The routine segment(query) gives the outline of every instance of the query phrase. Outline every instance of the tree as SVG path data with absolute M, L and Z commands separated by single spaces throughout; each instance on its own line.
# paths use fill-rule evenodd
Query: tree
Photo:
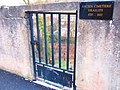
M 48 3 L 48 0 L 39 0 L 33 1 L 27 0 L 23 0 L 24 4 L 29 5 L 33 5 L 40 4 L 44 4 Z
M 38 19 L 39 25 L 39 29 L 41 33 L 41 41 L 40 39 L 41 44 L 40 47 L 41 45 L 40 49 L 41 53 L 43 51 L 45 47 L 44 46 L 44 25 L 43 18 L 39 16 Z M 50 46 L 52 45 L 49 45 L 51 41 L 51 37 L 49 28 L 46 27 L 46 36 L 47 46 L 47 50 L 48 58 L 50 61 L 51 52 L 50 48 L 52 48 Z
M 31 4 L 30 3 L 30 0 L 23 0 L 23 2 L 27 5 Z

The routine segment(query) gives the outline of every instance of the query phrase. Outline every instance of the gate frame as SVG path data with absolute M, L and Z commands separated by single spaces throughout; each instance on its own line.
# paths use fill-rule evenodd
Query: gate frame
M 75 79 L 76 81 L 76 55 L 77 41 L 77 29 L 78 15 L 78 11 L 77 9 L 75 13 L 67 12 L 52 12 L 54 11 L 50 12 L 38 11 L 26 11 L 25 13 L 28 15 L 29 19 L 29 23 L 30 27 L 28 28 L 30 28 L 30 32 L 31 36 L 30 35 L 31 39 L 31 43 L 32 51 L 33 60 L 34 74 L 34 80 L 37 80 L 36 76 L 37 78 L 36 71 L 36 65 L 35 58 L 36 60 L 35 55 L 35 51 L 34 53 L 35 50 L 34 45 L 40 43 L 36 41 L 34 41 L 34 36 L 33 38 L 34 34 L 33 21 L 32 17 L 35 12 L 36 16 L 36 22 L 38 25 L 38 19 L 37 21 L 38 17 L 38 14 L 41 13 L 44 15 L 45 14 L 52 14 L 50 15 L 57 14 L 68 14 L 66 15 L 71 14 L 69 16 L 72 14 L 76 15 L 76 16 L 75 20 L 76 18 L 75 23 L 75 34 L 74 49 L 74 64 L 73 79 L 73 90 L 76 90 Z M 38 30 L 39 28 L 37 24 L 37 35 L 38 37 L 36 38 L 40 39 L 38 38 L 39 36 L 38 32 L 39 33 L 38 31 L 40 30 Z M 68 53 L 68 48 L 67 51 Z M 67 68 L 68 70 L 68 65 Z M 61 68 L 56 68 L 59 69 Z M 69 43 L 68 41 L 67 43 Z M 54 66 L 53 68 L 55 68 Z M 62 68 L 61 69 L 62 71 Z

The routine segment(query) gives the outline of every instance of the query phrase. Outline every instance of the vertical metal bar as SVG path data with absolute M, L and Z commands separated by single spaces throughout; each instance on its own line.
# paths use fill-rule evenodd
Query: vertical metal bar
M 53 30 L 54 32 L 53 21 L 53 14 L 51 14 L 51 42 L 52 54 L 52 66 L 54 66 L 54 37 Z
M 70 38 L 70 14 L 68 14 L 68 23 L 67 30 L 68 28 L 67 35 L 67 71 L 69 68 L 69 48 L 70 42 L 69 44 Z
M 47 46 L 47 42 L 46 29 L 46 14 L 44 12 L 43 16 L 44 22 L 44 38 L 45 50 L 45 54 L 46 64 L 48 64 L 48 59 Z
M 29 19 L 30 27 L 31 39 L 32 52 L 33 57 L 33 61 L 34 73 L 34 77 L 36 80 L 36 66 L 35 61 L 36 57 L 35 59 L 35 54 L 34 41 L 34 37 L 33 24 L 33 17 L 32 19 L 33 13 L 29 13 Z
M 60 13 L 58 18 L 59 18 L 58 22 L 59 20 L 59 26 L 58 24 L 59 29 L 58 30 L 59 34 L 58 39 L 59 37 L 59 42 L 58 40 L 59 44 L 59 68 L 61 68 L 61 15 Z
M 43 65 L 43 78 L 45 81 L 45 65 Z
M 39 27 L 39 23 L 38 18 L 39 20 L 38 15 L 38 13 L 36 13 L 36 23 L 37 31 L 37 35 L 38 45 L 37 43 L 38 49 L 37 47 L 39 56 L 39 61 L 41 64 L 41 59 L 40 46 L 40 32 Z
M 77 43 L 77 23 L 78 15 L 78 11 L 76 11 L 76 15 L 75 28 L 75 36 L 74 49 L 74 72 L 73 81 L 74 79 L 73 85 L 73 89 L 76 90 L 75 79 L 76 81 L 76 51 L 77 45 L 76 47 Z

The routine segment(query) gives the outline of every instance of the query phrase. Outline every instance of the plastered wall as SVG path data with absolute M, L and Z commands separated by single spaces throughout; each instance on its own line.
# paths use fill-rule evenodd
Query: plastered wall
M 78 89 L 79 90 L 120 90 L 120 12 L 120 4 L 119 2 L 115 2 L 114 11 L 113 20 L 79 20 L 78 30 L 77 57 L 77 67 L 76 82 Z
M 78 18 L 78 29 L 77 36 L 78 34 L 77 41 L 77 47 L 76 74 L 76 85 L 78 90 L 120 90 L 120 12 L 120 4 L 117 0 L 115 3 L 114 11 L 113 20 L 108 21 L 102 20 L 81 20 Z M 25 11 L 35 10 L 40 11 L 74 11 L 79 9 L 79 2 L 70 2 L 68 3 L 58 3 L 42 5 L 30 6 L 16 6 L 8 7 L 2 6 L 0 9 L 0 69 L 3 69 L 22 76 L 26 78 L 33 78 L 33 67 L 31 51 L 30 40 L 30 35 L 28 18 L 25 13 Z

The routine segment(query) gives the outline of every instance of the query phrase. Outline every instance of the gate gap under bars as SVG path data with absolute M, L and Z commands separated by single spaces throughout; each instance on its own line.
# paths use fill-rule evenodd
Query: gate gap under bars
M 77 11 L 73 12 L 48 12 L 30 11 L 25 12 L 29 15 L 29 19 L 31 36 L 31 40 L 32 52 L 34 68 L 34 75 L 37 80 L 43 79 L 44 80 L 48 83 L 52 84 L 52 83 L 57 86 L 67 87 L 72 88 L 75 90 L 76 86 L 75 85 L 75 78 L 76 60 L 76 50 L 77 32 Z

